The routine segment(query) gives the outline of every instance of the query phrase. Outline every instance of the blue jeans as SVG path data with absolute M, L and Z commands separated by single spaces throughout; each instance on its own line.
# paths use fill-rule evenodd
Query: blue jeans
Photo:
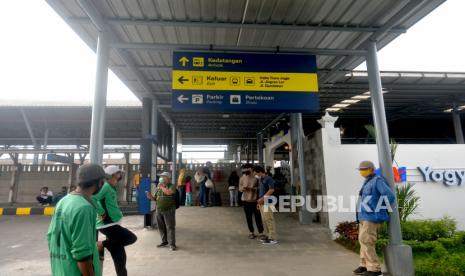
M 201 182 L 200 185 L 200 205 L 206 207 L 208 205 L 207 194 L 207 189 L 205 185 L 205 182 Z
M 179 205 L 184 206 L 186 202 L 186 186 L 181 186 L 177 189 L 179 190 L 179 194 L 180 198 L 179 197 L 180 203 L 181 204 Z
M 187 193 L 186 194 L 186 199 L 185 206 L 192 206 L 193 201 L 192 198 L 192 194 L 193 193 L 189 192 Z

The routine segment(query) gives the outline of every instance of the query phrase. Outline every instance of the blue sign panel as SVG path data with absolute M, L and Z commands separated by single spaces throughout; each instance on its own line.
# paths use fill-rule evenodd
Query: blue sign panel
M 138 210 L 140 214 L 149 214 L 150 212 L 150 201 L 147 197 L 146 193 L 151 191 L 151 181 L 150 177 L 142 177 L 137 191 L 137 196 Z
M 46 155 L 47 162 L 48 161 L 62 163 L 72 163 L 74 162 L 74 158 L 60 155 L 50 153 Z
M 208 52 L 173 52 L 172 103 L 173 111 L 234 112 L 319 112 L 319 99 L 316 62 L 315 56 L 309 55 L 219 53 Z

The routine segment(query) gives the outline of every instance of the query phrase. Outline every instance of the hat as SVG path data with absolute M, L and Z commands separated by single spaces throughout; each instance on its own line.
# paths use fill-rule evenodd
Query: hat
M 159 174 L 159 176 L 163 176 L 171 178 L 172 177 L 170 173 L 166 172 L 162 172 L 164 173 Z
M 117 166 L 115 165 L 111 165 L 109 166 L 104 169 L 105 173 L 107 176 L 111 176 L 119 172 L 125 172 Z
M 362 161 L 359 166 L 358 168 L 359 170 L 362 169 L 374 169 L 375 167 L 374 163 L 370 161 Z
M 78 183 L 86 183 L 95 180 L 103 179 L 105 176 L 105 172 L 101 166 L 96 164 L 86 164 L 81 166 L 80 166 L 77 173 Z

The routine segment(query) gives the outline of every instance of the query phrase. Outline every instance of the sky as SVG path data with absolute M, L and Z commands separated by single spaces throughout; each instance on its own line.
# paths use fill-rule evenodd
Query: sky
M 2 64 L 0 68 L 0 100 L 57 101 L 90 102 L 94 91 L 96 55 L 55 12 L 45 1 L 29 0 L 0 1 L 0 8 L 3 12 L 0 18 L 0 32 L 2 39 L 0 57 Z M 448 0 L 407 32 L 379 52 L 380 70 L 443 71 L 465 72 L 465 36 L 463 36 L 465 0 Z M 137 99 L 127 87 L 110 71 L 108 85 L 108 101 L 137 101 Z M 363 70 L 365 65 L 361 65 L 357 69 Z

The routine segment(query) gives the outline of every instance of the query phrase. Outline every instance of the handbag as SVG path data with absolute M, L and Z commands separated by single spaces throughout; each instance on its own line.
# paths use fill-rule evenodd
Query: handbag
M 211 179 L 207 179 L 205 183 L 206 188 L 213 188 L 214 186 L 214 184 L 212 180 Z

